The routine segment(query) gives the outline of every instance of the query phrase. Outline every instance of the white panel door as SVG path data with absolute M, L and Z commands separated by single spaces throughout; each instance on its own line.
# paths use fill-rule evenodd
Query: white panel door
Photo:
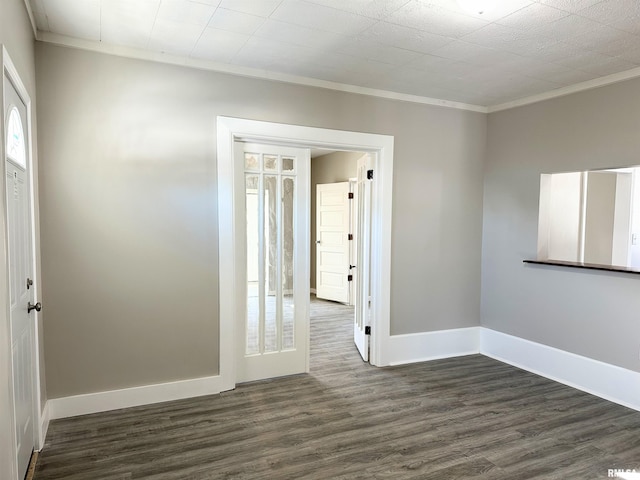
M 371 284 L 370 274 L 371 254 L 371 181 L 366 174 L 372 167 L 372 158 L 367 154 L 360 158 L 357 165 L 356 213 L 357 217 L 356 249 L 357 255 L 356 261 L 357 277 L 355 307 L 354 341 L 364 361 L 369 361 L 369 336 L 366 332 L 367 327 L 371 326 L 370 309 L 371 304 L 370 300 Z
M 350 190 L 349 181 L 330 184 L 320 184 L 316 186 L 316 296 L 320 298 L 345 303 L 350 303 L 350 285 L 348 279 L 350 272 L 350 243 L 348 238 L 350 231 L 350 205 L 349 194 Z
M 239 210 L 242 216 L 235 221 L 242 232 L 237 232 L 246 247 L 238 260 L 244 265 L 237 280 L 239 295 L 238 311 L 244 313 L 240 316 L 238 342 L 237 383 L 294 374 L 308 372 L 309 292 L 309 215 L 310 151 L 306 149 L 244 143 L 236 143 L 236 188 L 240 195 L 236 197 L 242 206 Z
M 19 478 L 24 478 L 35 443 L 34 436 L 34 421 L 33 360 L 34 330 L 33 319 L 28 310 L 28 306 L 33 299 L 33 289 L 29 283 L 32 277 L 30 194 L 28 178 L 27 117 L 26 107 L 10 81 L 4 76 L 5 96 L 4 108 L 5 120 L 5 128 L 4 137 L 6 149 L 5 167 L 6 171 L 6 192 L 8 228 L 10 299 L 10 322 L 11 326 L 14 409 L 16 433 L 17 459 Z
M 357 282 L 357 271 L 356 267 L 357 257 L 357 240 L 356 238 L 358 230 L 357 215 L 357 201 L 356 197 L 357 187 L 357 178 L 351 178 L 349 181 L 349 189 L 351 197 L 350 204 L 350 233 L 351 235 L 349 243 L 349 272 L 352 276 L 352 281 L 349 282 L 349 304 L 351 307 L 355 305 Z

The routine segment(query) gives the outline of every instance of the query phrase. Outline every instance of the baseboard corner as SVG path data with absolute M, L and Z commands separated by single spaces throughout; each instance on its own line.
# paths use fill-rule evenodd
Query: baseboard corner
M 507 334 L 484 327 L 481 332 L 480 353 L 486 356 L 574 388 L 640 412 L 640 373 L 525 339 Z
M 385 354 L 384 365 L 400 365 L 475 354 L 479 354 L 480 332 L 480 327 L 468 327 L 454 329 L 389 336 L 389 342 Z

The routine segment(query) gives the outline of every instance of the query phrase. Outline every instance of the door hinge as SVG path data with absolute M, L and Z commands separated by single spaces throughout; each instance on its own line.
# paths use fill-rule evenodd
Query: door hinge
M 365 327 L 364 331 L 365 335 L 371 335 L 371 326 L 365 326 Z
M 373 175 L 374 171 L 372 170 L 368 170 L 367 173 L 367 178 L 368 180 L 372 180 L 373 179 Z
M 348 234 L 348 240 L 351 240 L 349 241 L 353 240 L 353 234 Z
M 353 275 L 349 274 L 348 277 L 348 282 L 354 281 L 353 280 Z
M 354 194 L 353 192 L 349 192 L 348 195 L 348 199 L 354 199 Z

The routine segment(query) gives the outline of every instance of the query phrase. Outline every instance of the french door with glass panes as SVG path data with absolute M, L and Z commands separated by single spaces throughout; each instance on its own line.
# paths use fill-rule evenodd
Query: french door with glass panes
M 243 382 L 294 374 L 308 371 L 309 293 L 309 182 L 310 150 L 306 149 L 237 142 L 236 147 L 236 185 L 244 194 L 244 218 L 237 221 L 238 228 L 245 231 L 237 238 L 244 238 L 246 266 L 241 271 L 238 283 L 242 288 L 237 311 L 239 312 L 237 382 Z

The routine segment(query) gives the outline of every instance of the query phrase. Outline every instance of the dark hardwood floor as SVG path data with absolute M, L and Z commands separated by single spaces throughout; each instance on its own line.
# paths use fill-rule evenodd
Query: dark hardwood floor
M 328 302 L 313 300 L 311 374 L 245 384 L 223 394 L 53 421 L 36 469 L 36 480 L 213 479 L 454 479 L 497 480 L 552 479 L 608 479 L 608 469 L 640 469 L 640 413 L 479 355 L 387 368 L 376 368 L 362 362 L 352 344 L 351 309 Z

